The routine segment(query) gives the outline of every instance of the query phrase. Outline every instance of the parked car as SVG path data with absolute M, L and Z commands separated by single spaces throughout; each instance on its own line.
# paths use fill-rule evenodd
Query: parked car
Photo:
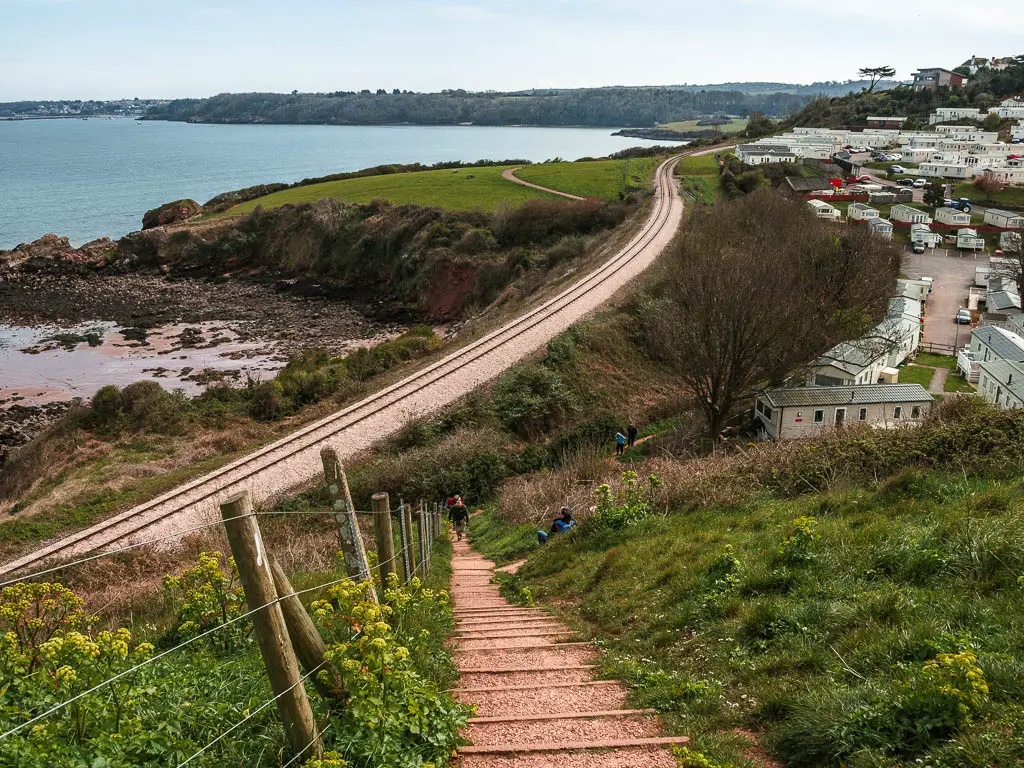
M 910 187 L 915 185 L 914 180 L 909 178 L 904 177 L 897 180 L 896 183 L 902 186 Z
M 848 181 L 848 184 L 864 183 L 873 181 L 871 177 L 867 175 L 861 175 L 857 176 L 851 176 Z
M 972 320 L 970 311 L 966 309 L 960 309 L 957 313 L 955 317 L 955 324 L 971 324 Z
M 891 165 L 888 169 L 889 173 L 899 174 L 903 174 L 907 172 L 907 169 L 900 165 Z
M 929 181 L 924 178 L 918 178 L 912 181 L 913 187 L 918 188 L 923 188 L 929 185 Z
M 920 254 L 925 252 L 925 245 L 923 241 L 914 241 L 911 246 L 914 253 Z
M 892 153 L 891 156 L 894 160 L 902 160 L 903 158 L 902 154 L 900 153 Z

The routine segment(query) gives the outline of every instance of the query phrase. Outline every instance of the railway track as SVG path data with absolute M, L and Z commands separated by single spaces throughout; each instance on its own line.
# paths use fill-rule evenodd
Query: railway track
M 641 273 L 670 241 L 681 221 L 682 205 L 671 174 L 682 153 L 664 162 L 657 170 L 655 204 L 643 226 L 630 242 L 602 265 L 553 298 L 420 371 L 360 401 L 202 477 L 103 522 L 53 542 L 14 561 L 0 565 L 0 575 L 10 576 L 54 558 L 78 556 L 120 543 L 135 543 L 143 530 L 147 537 L 167 536 L 214 518 L 219 501 L 247 489 L 258 504 L 306 484 L 321 472 L 319 451 L 331 444 L 345 459 L 412 421 L 455 400 L 508 368 L 604 302 L 629 280 Z

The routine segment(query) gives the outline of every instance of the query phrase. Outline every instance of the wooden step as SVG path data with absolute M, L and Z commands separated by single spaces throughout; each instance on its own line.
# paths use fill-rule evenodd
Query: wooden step
M 648 747 L 665 746 L 689 743 L 690 739 L 682 736 L 674 737 L 654 737 L 630 739 L 612 739 L 588 742 L 552 742 L 527 745 L 505 744 L 486 746 L 467 746 L 459 748 L 459 753 L 466 755 L 497 754 L 540 752 L 558 752 L 588 750 L 599 750 L 638 747 Z
M 592 681 L 572 683 L 554 683 L 520 686 L 504 686 L 477 688 L 462 688 L 450 689 L 450 693 L 488 693 L 508 691 L 546 690 L 560 688 L 568 688 L 610 686 L 620 686 L 620 682 L 616 680 L 602 680 L 600 681 Z
M 622 709 L 620 710 L 610 710 L 554 714 L 535 714 L 515 716 L 475 717 L 468 720 L 468 724 L 477 724 L 507 722 L 518 722 L 583 718 L 600 718 L 624 717 L 638 715 L 650 715 L 657 714 L 657 709 Z
M 450 650 L 457 653 L 460 652 L 466 652 L 475 653 L 502 650 L 525 650 L 534 649 L 555 650 L 565 648 L 587 646 L 593 647 L 592 643 L 584 641 L 573 641 L 575 642 L 555 643 L 547 643 L 532 645 L 517 645 L 495 646 L 484 648 L 468 648 L 456 647 Z

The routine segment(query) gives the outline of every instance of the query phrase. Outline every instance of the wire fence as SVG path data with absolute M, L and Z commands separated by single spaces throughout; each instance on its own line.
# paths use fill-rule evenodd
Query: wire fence
M 201 632 L 108 678 L 84 691 L 54 705 L 42 712 L 0 734 L 1 742 L 122 680 L 191 645 L 287 600 L 339 584 L 352 578 L 348 575 L 283 595 Z M 165 542 L 246 518 L 269 517 L 288 515 L 336 515 L 333 510 L 297 510 L 259 513 L 254 511 L 221 519 L 170 534 L 87 555 L 76 560 L 42 569 L 0 583 L 0 588 L 48 575 L 97 560 Z M 404 587 L 419 575 L 426 577 L 433 548 L 425 538 L 438 536 L 441 531 L 439 505 L 435 505 L 431 513 L 421 502 L 419 535 L 421 556 L 414 567 L 410 567 L 414 550 L 412 533 L 402 524 L 402 545 L 395 555 L 375 565 L 381 575 L 386 567 L 402 559 L 405 573 Z M 246 714 L 178 765 L 178 768 L 188 765 L 212 749 L 225 738 L 245 725 L 322 670 L 328 663 L 324 660 L 294 683 Z M 323 734 L 317 730 L 315 737 L 293 755 L 283 768 L 291 766 L 323 738 Z M 392 514 L 397 513 L 400 519 L 411 508 L 402 503 Z M 382 512 L 352 510 L 353 514 L 375 516 Z M 361 630 L 353 635 L 350 642 L 359 636 Z

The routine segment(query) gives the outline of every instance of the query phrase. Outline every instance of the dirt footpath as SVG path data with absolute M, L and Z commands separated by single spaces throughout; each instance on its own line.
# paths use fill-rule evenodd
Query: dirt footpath
M 496 565 L 474 553 L 466 542 L 456 542 L 452 593 L 458 628 L 455 653 L 461 673 L 459 687 L 454 692 L 459 699 L 478 708 L 464 734 L 473 744 L 460 750 L 460 768 L 672 768 L 676 764 L 669 745 L 687 743 L 686 737 L 660 737 L 661 726 L 653 710 L 629 709 L 626 687 L 616 681 L 595 680 L 597 647 L 575 639 L 571 631 L 543 609 L 518 607 L 505 600 L 490 581 Z

